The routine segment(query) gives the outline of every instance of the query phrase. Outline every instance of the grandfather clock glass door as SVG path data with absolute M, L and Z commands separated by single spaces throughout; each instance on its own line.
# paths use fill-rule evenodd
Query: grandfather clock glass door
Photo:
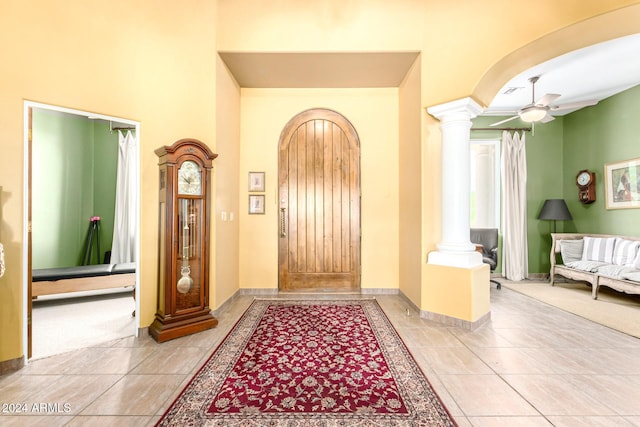
M 178 314 L 190 311 L 195 308 L 199 309 L 202 303 L 201 298 L 201 290 L 203 273 L 202 268 L 202 254 L 200 250 L 201 244 L 202 229 L 201 200 L 180 198 L 178 208 L 179 233 L 178 238 L 178 260 L 180 264 L 176 271 L 177 275 L 176 280 L 177 291 L 176 296 L 176 313 Z

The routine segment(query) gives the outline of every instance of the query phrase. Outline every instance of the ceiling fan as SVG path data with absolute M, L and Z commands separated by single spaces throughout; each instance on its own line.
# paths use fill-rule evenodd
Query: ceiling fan
M 555 119 L 550 113 L 552 111 L 557 111 L 580 108 L 597 104 L 598 100 L 594 99 L 558 105 L 551 105 L 552 102 L 561 96 L 560 94 L 546 94 L 536 102 L 535 99 L 535 83 L 539 80 L 539 76 L 529 77 L 532 87 L 532 102 L 518 110 L 515 115 L 504 120 L 492 124 L 489 126 L 496 126 L 518 118 L 526 122 L 533 123 L 537 122 L 546 123 Z

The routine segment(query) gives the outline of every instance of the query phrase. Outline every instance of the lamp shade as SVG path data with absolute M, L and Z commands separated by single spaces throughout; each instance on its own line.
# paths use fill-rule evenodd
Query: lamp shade
M 537 106 L 533 104 L 533 106 L 523 108 L 519 113 L 520 118 L 524 121 L 530 123 L 539 121 L 543 119 L 547 114 L 547 108 Z
M 562 199 L 547 199 L 544 203 L 542 208 L 538 216 L 538 219 L 543 220 L 572 220 L 572 216 L 564 200 Z

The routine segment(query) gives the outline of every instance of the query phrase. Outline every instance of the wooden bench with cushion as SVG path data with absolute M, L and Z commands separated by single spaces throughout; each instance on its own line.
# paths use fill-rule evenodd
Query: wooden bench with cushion
M 32 297 L 82 291 L 88 291 L 135 286 L 135 263 L 125 263 L 123 264 L 104 264 L 68 267 L 39 269 L 34 269 L 32 273 Z

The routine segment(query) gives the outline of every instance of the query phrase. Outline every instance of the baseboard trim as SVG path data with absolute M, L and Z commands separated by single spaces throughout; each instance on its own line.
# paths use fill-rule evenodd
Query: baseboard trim
M 283 294 L 290 295 L 302 295 L 313 293 L 325 295 L 352 295 L 356 294 L 371 295 L 396 295 L 400 293 L 400 289 L 390 288 L 363 288 L 359 290 L 346 292 L 339 291 L 333 292 L 293 292 L 281 291 L 278 289 L 250 288 L 244 288 L 238 290 L 228 299 L 222 305 L 241 295 L 258 296 L 266 295 L 270 296 Z
M 400 290 L 396 288 L 366 288 L 360 290 L 360 293 L 364 295 L 397 295 L 402 294 Z
M 278 289 L 253 288 L 242 288 L 237 291 L 232 297 L 227 300 L 228 301 L 235 297 L 237 295 L 278 295 L 279 291 Z
M 548 281 L 549 279 L 549 273 L 529 273 L 527 277 L 527 279 L 531 280 L 544 281 Z
M 11 373 L 17 371 L 21 369 L 25 366 L 25 361 L 23 356 L 18 358 L 12 359 L 0 362 L 0 375 Z
M 491 319 L 491 313 L 490 311 L 473 322 L 437 313 L 434 313 L 426 310 L 422 310 L 415 304 L 400 290 L 399 294 L 414 311 L 418 312 L 421 318 L 433 321 L 448 326 L 453 326 L 472 331 L 480 327 Z
M 412 301 L 400 290 L 398 290 L 398 295 L 410 306 L 412 310 L 417 311 L 415 312 L 420 313 L 420 308 Z
M 430 320 L 449 326 L 457 327 L 466 330 L 473 331 L 491 320 L 491 311 L 488 312 L 475 321 L 469 321 L 452 317 L 438 313 L 431 312 L 426 310 L 420 310 L 420 317 L 425 319 Z
M 241 295 L 242 295 L 242 289 L 238 289 L 228 298 L 219 306 L 215 309 L 211 310 L 212 315 L 217 318 L 221 315 L 219 314 L 224 311 L 226 307 L 227 306 Z

